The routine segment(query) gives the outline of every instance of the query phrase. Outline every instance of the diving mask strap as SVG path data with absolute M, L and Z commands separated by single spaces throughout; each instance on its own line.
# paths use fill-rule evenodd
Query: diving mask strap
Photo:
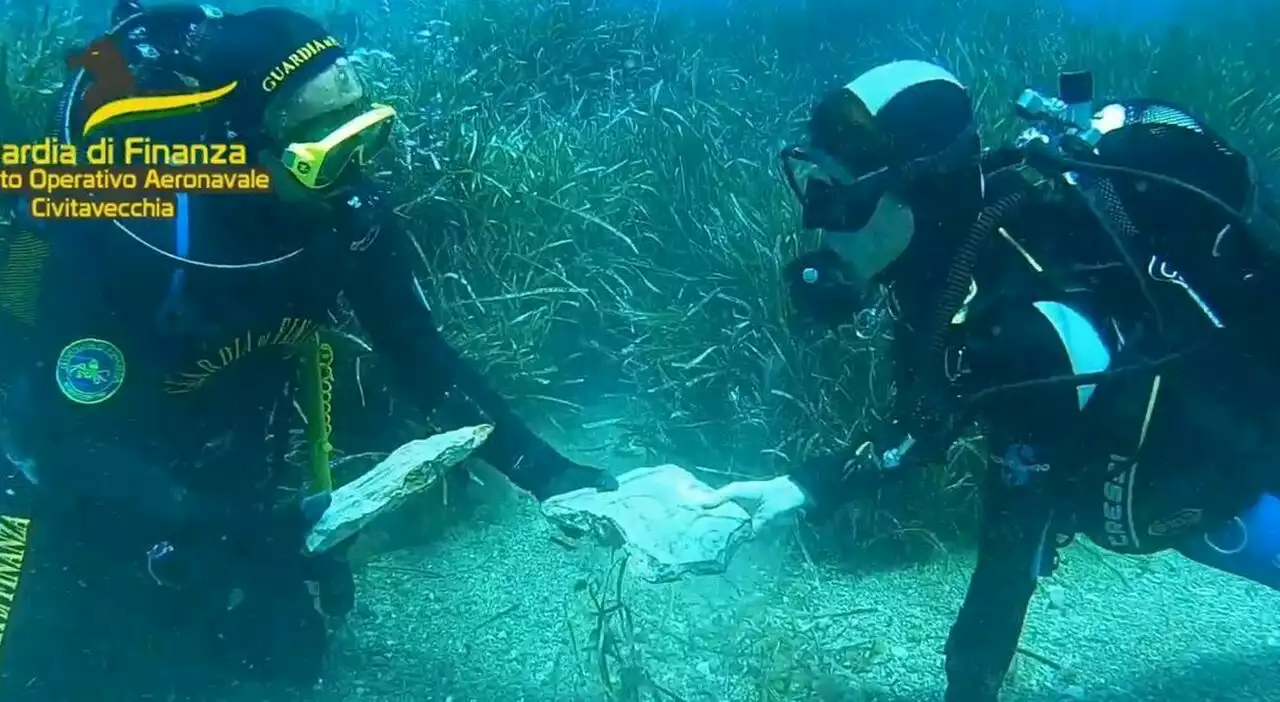
M 117 0 L 113 9 L 111 17 L 112 24 L 119 24 L 124 20 L 133 16 L 142 14 L 143 10 L 141 3 L 136 0 Z
M 815 147 L 803 150 L 807 160 L 838 184 L 844 186 L 854 185 L 867 176 L 853 176 L 834 156 L 819 148 Z
M 936 154 L 919 158 L 908 162 L 898 169 L 902 176 L 907 182 L 922 175 L 948 173 L 963 165 L 981 165 L 982 161 L 981 147 L 975 155 L 966 154 L 970 140 L 978 134 L 976 125 L 972 120 L 946 148 Z
M 971 121 L 946 148 L 937 153 L 917 158 L 895 166 L 886 166 L 853 179 L 853 185 L 876 179 L 889 178 L 891 183 L 908 184 L 924 176 L 949 174 L 964 165 L 981 166 L 981 148 L 972 157 L 966 153 L 970 141 L 977 133 L 975 122 Z

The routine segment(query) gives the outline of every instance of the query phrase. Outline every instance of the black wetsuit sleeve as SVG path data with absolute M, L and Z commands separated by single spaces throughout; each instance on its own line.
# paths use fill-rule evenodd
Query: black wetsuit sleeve
M 121 431 L 133 431 L 113 418 L 110 406 L 82 406 L 63 398 L 47 367 L 38 366 L 22 374 L 9 390 L 4 409 L 5 418 L 12 426 L 11 446 L 5 447 L 17 464 L 32 463 L 24 472 L 29 472 L 44 494 L 66 505 L 88 504 L 137 516 L 167 527 L 194 525 L 232 525 L 241 517 L 231 504 L 187 489 L 174 479 L 173 467 L 142 455 L 131 441 L 120 440 Z
M 419 257 L 407 233 L 383 216 L 360 227 L 353 240 L 363 241 L 344 288 L 358 320 L 375 351 L 389 362 L 394 379 L 409 393 L 408 398 L 426 413 L 438 409 L 449 421 L 463 424 L 492 423 L 494 432 L 478 451 L 479 456 L 506 474 L 515 484 L 539 496 L 542 487 L 569 465 L 569 461 L 531 431 L 487 380 L 451 346 L 437 328 L 414 271 Z
M 858 468 L 859 462 L 855 447 L 849 449 L 807 460 L 789 473 L 788 477 L 799 486 L 804 493 L 809 504 L 824 507 L 824 503 L 837 502 L 848 492 L 843 488 L 847 475 Z
M 857 446 L 830 454 L 809 459 L 790 472 L 787 476 L 804 492 L 806 499 L 806 510 L 810 517 L 820 518 L 830 514 L 859 495 L 886 486 L 892 481 L 906 474 L 904 470 L 880 468 L 872 452 L 882 452 L 889 448 L 872 443 L 865 447 Z
M 85 274 L 85 257 L 95 256 L 96 249 L 83 243 L 107 238 L 101 230 L 68 226 L 41 230 L 41 237 L 51 248 L 51 255 L 40 265 L 40 286 L 35 300 L 38 322 L 23 327 L 23 346 L 8 371 L 13 375 L 0 397 L 1 446 L 38 483 L 43 495 L 69 505 L 92 504 L 170 525 L 230 518 L 228 507 L 183 489 L 168 466 L 143 456 L 138 444 L 122 437 L 148 433 L 127 417 L 130 413 L 118 411 L 122 398 L 93 406 L 72 402 L 60 392 L 53 368 L 61 348 L 71 339 L 90 337 L 112 338 L 104 322 L 112 313 L 95 305 L 94 277 Z M 121 394 L 127 397 L 135 388 L 126 384 Z
M 993 702 L 1016 652 L 1026 614 L 1038 578 L 1052 571 L 1055 552 L 1054 512 L 1066 502 L 1064 477 L 1074 474 L 1085 459 L 1077 393 L 1074 385 L 1059 385 L 994 396 L 979 412 L 990 456 L 983 479 L 983 515 L 980 529 L 977 564 L 945 649 L 949 702 Z M 1058 374 L 1069 361 L 1050 323 L 1031 306 L 1005 313 L 989 339 L 977 339 L 969 351 L 972 375 L 988 387 Z

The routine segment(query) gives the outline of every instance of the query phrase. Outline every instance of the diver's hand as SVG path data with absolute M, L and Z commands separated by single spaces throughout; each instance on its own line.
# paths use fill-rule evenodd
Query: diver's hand
M 300 576 L 308 572 L 308 557 L 302 552 L 307 534 L 331 503 L 331 493 L 323 493 L 294 500 L 266 510 L 229 510 L 223 518 L 215 521 L 194 523 L 170 539 L 154 544 L 146 555 L 147 572 L 157 584 L 179 588 L 198 587 L 221 581 L 240 582 L 246 580 L 292 579 L 296 582 L 307 578 Z
M 340 545 L 331 551 L 308 558 L 303 576 L 313 600 L 315 609 L 323 615 L 330 617 L 343 617 L 354 609 L 356 592 L 354 577 L 348 560 L 345 555 L 346 545 Z
M 346 557 L 346 551 L 353 539 L 348 540 L 320 554 L 304 554 L 305 542 L 308 534 L 333 501 L 328 491 L 282 504 L 266 514 L 259 526 L 261 540 L 251 540 L 243 548 L 244 558 L 240 565 L 239 581 L 249 597 L 259 592 L 266 596 L 275 596 L 281 584 L 287 588 L 299 582 L 305 582 L 316 610 L 324 616 L 342 617 L 354 609 L 355 595 L 354 578 Z
M 247 518 L 250 524 L 257 522 L 256 527 L 246 535 L 248 542 L 246 550 L 259 553 L 266 557 L 290 558 L 302 555 L 307 535 L 332 503 L 332 494 L 326 491 L 280 504 L 272 510 Z
M 717 490 L 701 501 L 700 506 L 709 509 L 731 501 L 741 504 L 751 513 L 753 529 L 757 532 L 781 518 L 795 512 L 806 505 L 807 499 L 800 487 L 788 477 L 785 476 L 763 481 L 742 481 L 731 483 Z
M 564 459 L 563 463 L 545 482 L 532 492 L 540 502 L 555 496 L 581 489 L 594 489 L 606 491 L 617 490 L 618 484 L 617 479 L 602 469 Z

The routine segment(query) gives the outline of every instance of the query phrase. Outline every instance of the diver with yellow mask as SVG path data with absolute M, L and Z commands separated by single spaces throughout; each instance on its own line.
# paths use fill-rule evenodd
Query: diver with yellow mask
M 1280 342 L 1266 304 L 1280 292 L 1280 233 L 1271 196 L 1251 159 L 1178 105 L 1144 98 L 1095 103 L 1089 74 L 1063 73 L 1058 97 L 1027 90 L 1014 105 L 1029 127 L 1014 145 L 984 151 L 975 130 L 972 97 L 956 77 L 938 65 L 904 60 L 875 68 L 821 99 L 809 123 L 808 142 L 783 151 L 784 173 L 802 204 L 805 228 L 821 231 L 821 247 L 788 264 L 785 274 L 797 312 L 823 326 L 851 324 L 884 342 L 895 382 L 892 411 L 841 452 L 808 460 L 784 477 L 726 484 L 706 504 L 735 500 L 750 508 L 757 529 L 799 510 L 818 516 L 920 470 L 940 470 L 954 441 L 978 425 L 988 454 L 980 486 L 983 508 L 975 570 L 945 650 L 948 702 L 994 702 L 1012 661 L 1036 582 L 1055 570 L 1059 549 L 1080 533 L 1113 552 L 1138 555 L 1172 550 L 1212 567 L 1280 590 Z
M 396 111 L 374 101 L 337 40 L 315 21 L 294 11 L 271 8 L 230 15 L 208 5 L 141 6 L 122 2 L 92 61 L 68 78 L 53 127 L 58 138 L 74 144 L 97 105 L 84 103 L 95 87 L 134 83 L 143 94 L 233 89 L 213 105 L 160 118 L 109 123 L 98 134 L 173 143 L 242 143 L 275 177 L 275 194 L 178 194 L 173 218 L 31 222 L 32 251 L 6 295 L 1 313 L 25 329 L 0 407 L 4 455 L 20 467 L 0 505 L 0 551 L 22 571 L 0 573 L 15 603 L 0 626 L 0 698 L 6 700 L 215 699 L 242 681 L 257 679 L 306 689 L 318 681 L 328 645 L 327 618 L 350 610 L 355 592 L 343 555 L 302 557 L 302 538 L 327 505 L 329 431 L 323 386 L 332 358 L 317 334 L 344 298 L 405 399 L 451 424 L 494 423 L 495 431 L 477 453 L 539 499 L 580 488 L 615 489 L 609 473 L 569 460 L 536 436 L 438 332 L 420 287 L 413 245 L 364 169 L 389 139 Z M 289 459 L 299 436 L 308 437 L 310 470 Z M 129 75 L 111 68 L 117 53 Z

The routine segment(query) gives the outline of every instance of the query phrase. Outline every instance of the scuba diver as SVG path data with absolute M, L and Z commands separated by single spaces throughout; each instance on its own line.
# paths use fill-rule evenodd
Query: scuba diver
M 355 600 L 351 574 L 341 552 L 304 558 L 304 535 L 327 506 L 332 352 L 317 333 L 345 301 L 407 401 L 453 425 L 492 423 L 496 429 L 477 453 L 539 499 L 582 488 L 615 489 L 618 483 L 605 471 L 569 460 L 536 436 L 438 332 L 414 269 L 419 255 L 366 168 L 392 131 L 396 111 L 375 102 L 336 39 L 313 19 L 288 9 L 266 8 L 233 15 L 207 5 L 140 6 L 128 1 L 118 8 L 110 31 L 68 81 L 56 112 L 56 136 L 63 144 L 77 144 L 94 109 L 122 95 L 109 92 L 85 104 L 94 87 L 134 83 L 142 95 L 225 92 L 213 105 L 103 126 L 91 136 L 146 137 L 159 144 L 245 144 L 253 165 L 271 172 L 273 193 L 177 194 L 174 217 L 27 221 L 30 228 L 11 236 L 0 281 L 0 317 L 19 328 L 5 372 L 0 447 L 14 467 L 0 501 L 0 615 L 0 699 L 78 702 L 114 697 L 133 699 L 220 699 L 240 680 L 258 680 L 305 689 L 319 680 L 327 645 L 327 617 L 347 612 Z M 301 438 L 310 451 L 310 470 L 285 459 Z
M 976 423 L 982 430 L 989 456 L 981 483 L 983 506 L 977 565 L 946 647 L 947 701 L 993 702 L 1011 663 L 1037 579 L 1055 570 L 1058 550 L 1079 534 L 1118 554 L 1145 554 L 1173 550 L 1214 568 L 1280 589 L 1280 383 L 1273 323 L 1259 301 L 1276 299 L 1280 234 L 1264 184 L 1249 159 L 1180 106 L 1144 98 L 1094 105 L 1089 73 L 1063 73 L 1059 98 L 1027 90 L 1015 105 L 1031 126 L 1013 145 L 984 151 L 975 130 L 972 97 L 954 75 L 929 62 L 903 61 L 877 67 L 821 100 L 808 123 L 808 143 L 783 152 L 784 174 L 802 202 L 804 228 L 822 231 L 822 246 L 790 263 L 784 272 L 797 312 L 822 325 L 850 324 L 859 313 L 885 315 L 891 330 L 888 357 L 894 366 L 893 410 L 854 447 L 805 462 L 788 476 L 727 484 L 706 501 L 709 507 L 732 499 L 748 507 L 758 528 L 796 510 L 822 514 L 907 474 L 945 461 L 949 446 Z

